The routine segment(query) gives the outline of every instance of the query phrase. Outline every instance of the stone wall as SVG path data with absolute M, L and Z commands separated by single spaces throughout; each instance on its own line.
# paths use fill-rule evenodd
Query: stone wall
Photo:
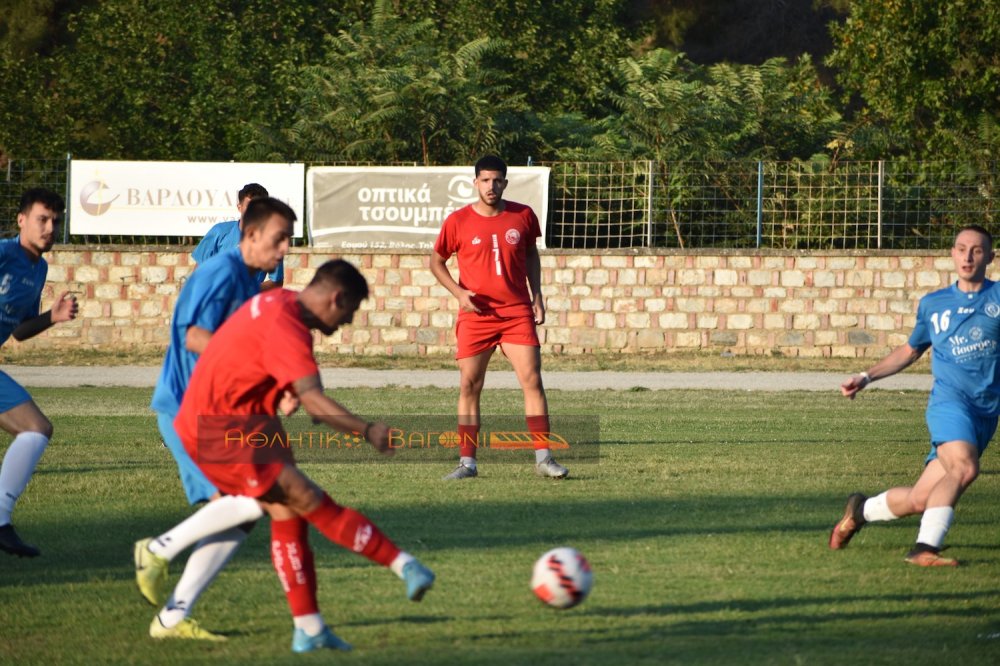
M 727 350 L 735 354 L 782 354 L 792 356 L 879 356 L 905 340 L 914 321 L 917 298 L 952 281 L 952 260 L 943 252 L 881 252 L 876 256 L 851 252 L 660 252 L 652 253 L 543 251 L 542 264 L 548 319 L 539 332 L 547 353 Z M 76 322 L 59 325 L 23 346 L 112 348 L 124 345 L 163 348 L 168 340 L 169 318 L 176 295 L 193 268 L 188 248 L 126 248 L 82 249 L 76 246 L 57 246 L 49 256 L 49 283 L 42 301 L 47 310 L 54 294 L 66 288 L 78 294 L 82 315 Z M 359 266 L 371 282 L 373 294 L 355 318 L 354 325 L 319 343 L 318 348 L 373 355 L 452 354 L 457 302 L 434 280 L 425 254 L 368 254 L 341 255 Z M 286 259 L 286 287 L 299 288 L 307 282 L 316 266 L 334 255 L 316 249 L 296 247 Z M 9 341 L 3 351 L 16 354 L 17 343 Z

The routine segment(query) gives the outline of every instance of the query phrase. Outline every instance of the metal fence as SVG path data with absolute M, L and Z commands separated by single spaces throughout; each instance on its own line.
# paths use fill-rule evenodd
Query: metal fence
M 947 245 L 958 226 L 977 223 L 997 232 L 998 213 L 994 198 L 1000 186 L 1000 161 L 978 166 L 954 162 L 859 161 L 838 163 L 729 161 L 720 163 L 631 161 L 623 162 L 545 162 L 551 169 L 549 216 L 546 243 L 549 248 L 582 249 L 668 248 L 697 249 L 763 248 L 768 249 L 931 249 Z M 6 163 L 0 171 L 0 219 L 8 221 L 4 235 L 16 232 L 13 224 L 20 195 L 27 187 L 42 186 L 67 194 L 68 159 L 17 160 Z M 188 244 L 197 239 L 136 236 L 72 236 L 64 229 L 64 242 L 82 244 Z

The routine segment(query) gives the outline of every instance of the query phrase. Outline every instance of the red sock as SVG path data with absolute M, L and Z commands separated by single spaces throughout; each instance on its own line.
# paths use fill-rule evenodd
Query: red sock
M 551 448 L 548 437 L 550 430 L 549 415 L 540 415 L 538 416 L 526 416 L 526 422 L 528 429 L 532 436 L 533 445 L 535 450 Z
M 295 518 L 288 520 L 276 521 L 272 520 L 271 527 L 272 540 L 271 545 L 272 561 L 286 595 L 293 617 L 318 613 L 316 577 L 312 552 L 308 543 L 308 525 L 303 519 Z
M 341 546 L 360 554 L 377 563 L 388 567 L 401 550 L 362 514 L 350 508 L 337 505 L 325 492 L 323 501 L 317 509 L 302 517 L 313 525 L 328 539 Z
M 478 447 L 478 440 L 480 425 L 459 425 L 458 430 L 460 449 L 460 456 L 475 458 Z

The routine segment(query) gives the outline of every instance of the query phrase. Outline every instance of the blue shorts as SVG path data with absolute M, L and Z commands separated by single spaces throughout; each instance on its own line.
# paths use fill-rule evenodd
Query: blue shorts
M 179 476 L 188 500 L 191 505 L 210 500 L 212 496 L 218 492 L 215 486 L 208 480 L 189 455 L 175 431 L 173 423 L 174 415 L 158 412 L 157 416 L 159 429 L 164 441 L 177 463 Z
M 22 404 L 31 400 L 31 397 L 25 389 L 7 374 L 0 370 L 0 414 L 4 413 Z
M 984 417 L 973 414 L 966 404 L 953 401 L 942 401 L 929 404 L 926 414 L 926 421 L 931 437 L 931 450 L 925 461 L 926 464 L 937 458 L 937 446 L 944 443 L 958 440 L 968 442 L 976 446 L 978 454 L 981 457 L 997 428 L 998 416 Z

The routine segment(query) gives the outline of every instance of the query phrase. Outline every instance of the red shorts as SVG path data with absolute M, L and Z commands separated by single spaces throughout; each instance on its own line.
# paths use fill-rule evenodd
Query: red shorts
M 222 493 L 229 495 L 241 495 L 253 498 L 259 497 L 266 493 L 273 485 L 286 463 L 271 462 L 262 464 L 248 463 L 229 464 L 211 463 L 198 466 L 212 484 L 216 486 Z
M 493 349 L 502 343 L 506 343 L 536 347 L 540 347 L 533 315 L 527 315 L 508 318 L 492 315 L 460 316 L 456 328 L 457 347 L 456 360 L 479 355 L 485 351 Z
M 255 416 L 236 415 L 223 417 L 198 417 L 199 428 L 195 438 L 185 437 L 186 433 L 178 433 L 187 451 L 198 467 L 215 487 L 225 494 L 259 497 L 271 489 L 283 468 L 296 462 L 280 420 L 274 416 L 266 415 Z

